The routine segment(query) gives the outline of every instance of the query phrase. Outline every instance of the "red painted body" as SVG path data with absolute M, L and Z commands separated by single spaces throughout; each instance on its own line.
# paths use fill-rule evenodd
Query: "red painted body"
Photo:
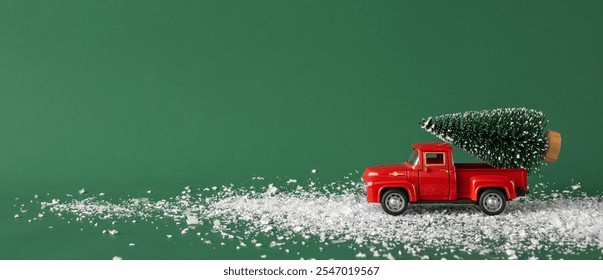
M 460 200 L 477 202 L 481 191 L 488 189 L 499 189 L 506 196 L 506 200 L 512 200 L 527 193 L 527 171 L 521 168 L 511 169 L 501 169 L 495 168 L 485 163 L 476 163 L 454 164 L 450 145 L 443 143 L 419 143 L 413 145 L 413 153 L 407 162 L 396 164 L 391 164 L 367 167 L 362 178 L 366 185 L 367 201 L 373 203 L 380 203 L 382 194 L 390 188 L 396 188 L 404 190 L 407 194 L 410 204 L 421 201 L 450 202 Z

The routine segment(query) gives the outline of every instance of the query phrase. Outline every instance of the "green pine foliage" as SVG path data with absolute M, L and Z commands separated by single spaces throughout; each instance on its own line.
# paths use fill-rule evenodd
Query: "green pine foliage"
M 542 164 L 543 155 L 547 147 L 547 141 L 542 135 L 547 122 L 543 113 L 532 109 L 520 108 L 505 108 L 500 109 L 477 111 L 449 114 L 423 119 L 420 124 L 426 130 L 444 141 L 465 151 L 479 159 L 499 168 L 524 168 L 530 173 L 539 171 Z

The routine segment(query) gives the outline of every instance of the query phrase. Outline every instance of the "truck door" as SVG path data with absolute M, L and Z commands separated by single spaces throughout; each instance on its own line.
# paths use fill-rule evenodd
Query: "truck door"
M 448 154 L 445 152 L 423 152 L 423 168 L 419 172 L 419 191 L 420 199 L 425 200 L 448 200 L 450 188 L 449 181 L 449 162 L 447 158 Z

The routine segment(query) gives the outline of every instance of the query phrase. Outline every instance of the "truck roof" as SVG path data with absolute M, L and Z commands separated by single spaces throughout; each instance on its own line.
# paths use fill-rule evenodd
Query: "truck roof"
M 422 143 L 416 143 L 412 145 L 413 148 L 418 150 L 439 151 L 448 151 L 452 150 L 451 146 L 448 144 L 444 142 L 424 142 Z

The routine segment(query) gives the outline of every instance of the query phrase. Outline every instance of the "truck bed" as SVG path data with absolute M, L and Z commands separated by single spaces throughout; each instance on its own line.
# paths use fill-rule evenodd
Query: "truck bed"
M 462 163 L 458 164 L 455 164 L 457 183 L 457 193 L 458 199 L 470 199 L 471 178 L 478 175 L 487 176 L 495 176 L 493 177 L 503 176 L 508 178 L 513 181 L 514 185 L 517 186 L 525 187 L 527 183 L 527 174 L 526 170 L 519 168 L 510 169 L 502 168 L 496 168 L 486 163 Z M 508 193 L 508 199 L 512 199 L 516 197 L 516 193 Z

